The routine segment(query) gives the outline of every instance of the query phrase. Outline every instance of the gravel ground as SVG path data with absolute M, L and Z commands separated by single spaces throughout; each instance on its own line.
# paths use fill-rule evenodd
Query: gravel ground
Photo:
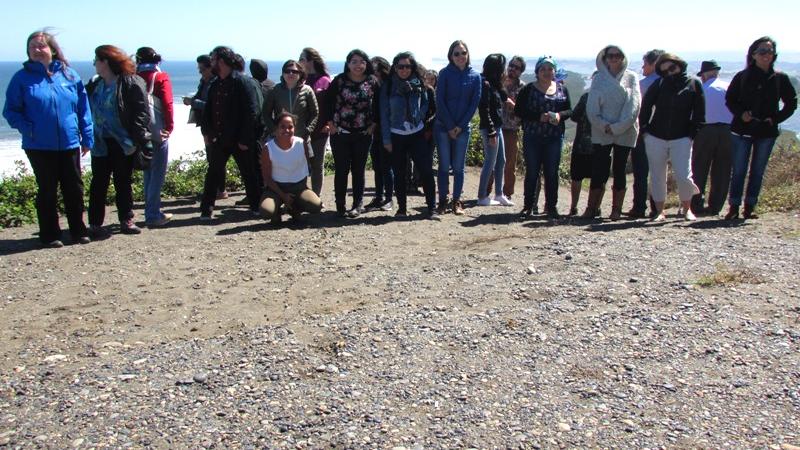
M 503 448 L 755 448 L 796 449 L 800 442 L 800 219 L 797 214 L 768 214 L 758 220 L 731 224 L 706 217 L 692 224 L 673 217 L 660 226 L 643 221 L 516 220 L 517 207 L 469 207 L 465 216 L 444 215 L 440 221 L 421 220 L 422 197 L 410 197 L 411 216 L 398 221 L 383 211 L 344 221 L 329 213 L 279 230 L 233 207 L 234 195 L 211 226 L 199 223 L 193 201 L 167 201 L 164 209 L 177 215 L 170 226 L 132 237 L 116 234 L 106 241 L 54 250 L 38 250 L 33 227 L 0 230 L 0 448 Z M 469 171 L 465 198 L 474 198 L 478 175 Z M 327 180 L 325 203 L 332 205 L 331 180 Z M 700 283 L 715 274 L 732 280 Z M 569 194 L 562 189 L 562 212 Z

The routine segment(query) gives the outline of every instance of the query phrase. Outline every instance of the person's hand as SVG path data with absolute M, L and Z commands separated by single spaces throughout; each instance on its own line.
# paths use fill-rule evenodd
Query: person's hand
M 606 124 L 604 129 L 605 133 L 610 135 L 614 133 L 613 132 L 611 128 L 610 124 Z
M 551 122 L 550 121 L 550 116 L 548 112 L 543 112 L 540 116 L 540 122 L 547 123 Z
M 189 106 L 190 106 L 192 102 L 192 98 L 190 97 L 184 96 L 182 100 L 184 105 Z
M 171 133 L 170 132 L 165 130 L 161 130 L 160 133 L 162 140 L 166 140 L 170 137 Z
M 452 129 L 448 131 L 450 138 L 455 140 L 458 136 L 462 130 L 460 127 L 457 126 Z
M 384 144 L 384 146 L 387 152 L 390 153 L 391 153 L 393 148 L 392 145 L 393 144 Z
M 752 114 L 750 111 L 746 111 L 742 113 L 741 118 L 743 122 L 748 123 L 752 121 Z
M 322 131 L 330 135 L 336 134 L 338 130 L 337 129 L 333 121 L 329 121 L 325 126 Z
M 90 148 L 86 146 L 81 146 L 81 155 L 84 156 L 88 153 L 90 152 Z
M 244 144 L 239 143 L 238 146 L 239 149 L 243 151 L 247 151 L 248 150 L 248 146 Z
M 498 137 L 495 133 L 495 135 L 488 137 L 488 142 L 489 146 L 493 147 L 497 147 L 498 143 Z
M 507 107 L 511 108 L 515 107 L 515 101 L 511 98 L 510 97 L 506 99 L 505 103 Z

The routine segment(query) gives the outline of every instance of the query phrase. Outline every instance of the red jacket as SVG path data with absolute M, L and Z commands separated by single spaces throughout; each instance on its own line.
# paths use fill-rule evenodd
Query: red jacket
M 152 82 L 155 76 L 155 83 L 153 87 L 153 95 L 161 101 L 163 109 L 163 115 L 164 129 L 170 133 L 173 131 L 174 125 L 173 93 L 169 76 L 166 72 L 146 71 L 138 72 L 138 75 L 144 79 L 148 89 Z

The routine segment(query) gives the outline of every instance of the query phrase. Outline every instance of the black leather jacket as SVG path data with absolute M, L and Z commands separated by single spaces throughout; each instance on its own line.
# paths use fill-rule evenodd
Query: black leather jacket
M 676 74 L 663 77 L 655 82 L 647 91 L 642 102 L 642 106 L 639 118 L 640 127 L 642 132 L 664 140 L 671 140 L 689 137 L 693 139 L 700 127 L 705 122 L 705 103 L 702 85 L 699 79 L 687 76 L 686 72 Z
M 147 101 L 147 90 L 145 82 L 139 75 L 120 75 L 116 84 L 117 105 L 120 122 L 136 145 L 147 146 L 151 139 L 151 134 L 149 129 L 150 121 L 150 111 Z M 90 97 L 96 88 L 100 77 L 96 76 L 85 86 Z

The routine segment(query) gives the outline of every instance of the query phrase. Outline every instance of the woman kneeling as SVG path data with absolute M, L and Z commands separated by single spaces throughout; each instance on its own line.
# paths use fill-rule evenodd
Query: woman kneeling
M 286 211 L 295 219 L 303 212 L 318 213 L 321 209 L 321 200 L 312 190 L 307 187 L 308 169 L 308 152 L 303 139 L 294 136 L 295 129 L 295 119 L 293 115 L 283 112 L 276 118 L 277 128 L 274 138 L 267 142 L 265 150 L 261 154 L 261 165 L 263 178 L 266 186 L 260 205 L 260 211 L 263 216 L 274 223 L 280 223 L 282 214 L 281 208 L 284 204 Z

